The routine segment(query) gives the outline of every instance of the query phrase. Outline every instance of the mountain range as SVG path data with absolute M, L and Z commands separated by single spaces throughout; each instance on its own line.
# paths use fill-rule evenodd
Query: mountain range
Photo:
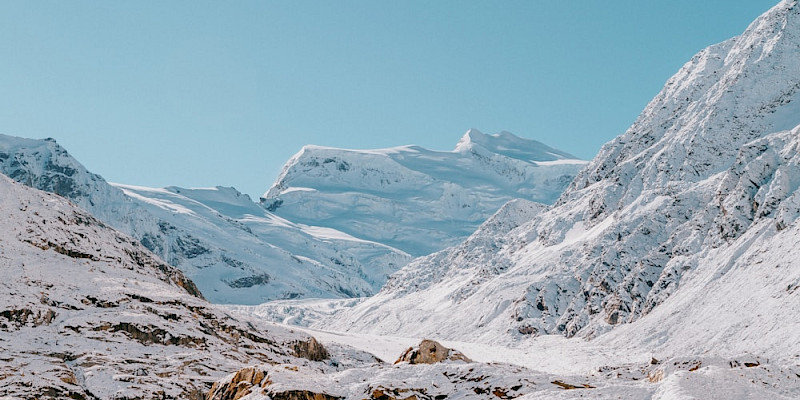
M 800 7 L 797 0 L 784 0 L 755 20 L 741 35 L 700 51 L 671 78 L 626 132 L 607 143 L 590 163 L 579 162 L 568 154 L 506 133 L 487 135 L 470 129 L 452 152 L 436 152 L 413 146 L 364 151 L 306 146 L 288 162 L 274 185 L 256 202 L 231 188 L 187 189 L 175 187 L 156 189 L 108 183 L 86 170 L 53 141 L 0 137 L 0 169 L 12 179 L 0 177 L 0 211 L 10 216 L 0 223 L 0 267 L 7 278 L 0 286 L 0 397 L 279 399 L 525 399 L 616 398 L 629 399 L 800 399 L 800 73 Z M 284 312 L 303 327 L 267 322 Z M 204 300 L 245 304 L 281 299 L 258 306 L 220 306 Z
M 347 150 L 307 146 L 287 163 L 282 174 L 258 204 L 232 188 L 150 188 L 108 183 L 100 176 L 90 172 L 52 139 L 36 140 L 0 135 L 0 171 L 23 184 L 62 195 L 111 226 L 136 238 L 148 249 L 189 276 L 209 300 L 216 303 L 257 304 L 276 299 L 364 297 L 376 293 L 391 275 L 416 256 L 443 248 L 466 236 L 506 201 L 521 197 L 553 202 L 585 162 L 540 143 L 508 134 L 486 135 L 470 129 L 452 152 L 436 152 L 413 146 L 376 150 Z

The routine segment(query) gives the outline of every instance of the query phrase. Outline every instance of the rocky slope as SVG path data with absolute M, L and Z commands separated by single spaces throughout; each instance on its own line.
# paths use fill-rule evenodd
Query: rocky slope
M 511 199 L 520 198 L 550 204 L 559 196 L 585 162 L 536 141 L 519 138 L 506 131 L 490 136 L 471 128 L 461 139 L 454 150 L 449 152 L 433 151 L 416 146 L 408 146 L 375 150 L 351 150 L 306 146 L 287 163 L 277 181 L 261 198 L 262 205 L 279 216 L 298 223 L 329 227 L 366 240 L 383 243 L 415 256 L 426 255 L 462 241 L 503 204 Z
M 800 229 L 796 220 L 800 213 L 798 156 L 800 112 L 800 10 L 796 1 L 784 0 L 756 20 L 739 36 L 701 51 L 670 79 L 627 132 L 605 145 L 595 159 L 579 174 L 554 206 L 509 230 L 484 227 L 460 245 L 417 260 L 393 276 L 379 294 L 328 321 L 326 325 L 355 331 L 456 339 L 513 342 L 544 334 L 579 336 L 678 354 L 756 352 L 778 358 L 791 357 L 792 345 L 799 342 L 800 266 L 796 242 Z
M 206 302 L 192 282 L 179 271 L 156 258 L 135 240 L 112 229 L 60 197 L 23 186 L 0 174 L 0 211 L 5 216 L 0 223 L 0 345 L 0 398 L 136 399 L 167 398 L 202 398 L 213 382 L 227 374 L 254 363 L 289 363 L 332 372 L 354 363 L 362 365 L 374 362 L 369 356 L 350 350 L 346 355 L 335 347 L 328 354 L 309 336 L 244 318 L 236 318 Z

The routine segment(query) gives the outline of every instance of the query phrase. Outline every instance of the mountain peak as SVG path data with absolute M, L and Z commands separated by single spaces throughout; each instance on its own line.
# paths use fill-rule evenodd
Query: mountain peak
M 454 151 L 459 153 L 478 152 L 483 149 L 489 152 L 528 162 L 541 162 L 563 160 L 577 160 L 577 157 L 565 152 L 555 149 L 535 140 L 522 138 L 507 131 L 502 131 L 496 134 L 485 134 L 475 128 L 471 128 L 464 134 L 455 147 Z

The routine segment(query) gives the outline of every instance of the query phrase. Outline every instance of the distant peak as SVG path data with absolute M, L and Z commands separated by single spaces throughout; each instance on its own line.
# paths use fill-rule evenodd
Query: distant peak
M 502 155 L 527 161 L 552 161 L 564 159 L 578 159 L 570 154 L 550 147 L 538 141 L 520 137 L 508 131 L 502 131 L 496 134 L 485 134 L 476 129 L 472 128 L 467 131 L 458 142 L 454 151 L 462 153 L 472 151 L 478 146 L 493 153 Z
M 471 148 L 473 144 L 479 144 L 486 143 L 489 135 L 484 134 L 479 130 L 474 128 L 470 128 L 460 139 L 457 143 L 456 147 L 454 151 L 459 152 L 467 151 Z

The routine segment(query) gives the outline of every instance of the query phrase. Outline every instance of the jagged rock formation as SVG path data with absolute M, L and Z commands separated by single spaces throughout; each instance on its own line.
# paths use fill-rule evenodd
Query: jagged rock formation
M 555 205 L 507 232 L 479 231 L 462 244 L 414 262 L 393 276 L 381 293 L 326 323 L 340 329 L 467 340 L 514 341 L 545 334 L 597 337 L 614 328 L 644 319 L 637 334 L 623 330 L 641 343 L 678 352 L 687 349 L 784 353 L 767 344 L 797 341 L 798 291 L 792 290 L 800 276 L 794 244 L 798 233 L 798 137 L 800 126 L 800 8 L 795 1 L 784 1 L 760 17 L 740 36 L 703 50 L 670 79 L 627 132 L 605 145 L 593 161 L 575 179 Z M 749 335 L 762 335 L 758 342 L 744 340 Z M 737 333 L 716 334 L 724 326 Z M 748 293 L 746 306 L 737 293 Z
M 294 352 L 296 356 L 314 361 L 322 361 L 329 358 L 329 354 L 326 348 L 313 337 L 312 337 L 307 340 L 297 342 L 293 347 Z
M 412 364 L 432 364 L 445 361 L 456 361 L 473 362 L 460 351 L 445 347 L 436 341 L 425 339 L 417 347 L 409 347 L 395 362 L 395 364 L 405 362 Z

